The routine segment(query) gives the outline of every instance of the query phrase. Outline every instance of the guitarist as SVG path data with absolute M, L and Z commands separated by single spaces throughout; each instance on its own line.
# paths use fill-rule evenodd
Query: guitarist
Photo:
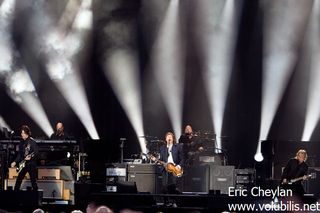
M 293 193 L 300 197 L 302 197 L 305 192 L 302 184 L 302 180 L 306 180 L 307 179 L 308 167 L 307 163 L 305 162 L 307 159 L 307 153 L 305 150 L 301 149 L 297 152 L 295 157 L 289 160 L 285 168 L 284 167 L 283 173 L 281 179 L 281 185 L 285 188 L 287 188 L 292 189 Z M 302 179 L 293 183 L 290 183 L 290 179 L 291 180 L 296 178 L 300 178 Z
M 179 168 L 183 167 L 184 163 L 184 157 L 182 147 L 178 144 L 176 142 L 175 135 L 171 132 L 167 132 L 165 136 L 165 141 L 166 143 L 160 147 L 160 160 L 166 163 L 174 163 Z M 177 189 L 177 185 L 180 185 L 180 179 L 176 177 L 171 173 L 167 172 L 163 167 L 161 168 L 163 183 L 163 192 L 172 194 L 179 193 L 179 190 Z
M 26 161 L 25 166 L 26 167 L 22 168 L 18 175 L 15 185 L 14 190 L 16 191 L 20 190 L 20 188 L 22 181 L 26 174 L 27 173 L 29 173 L 33 190 L 36 191 L 38 190 L 36 179 L 37 170 L 36 169 L 36 157 L 38 153 L 38 147 L 36 143 L 31 137 L 31 133 L 30 128 L 26 125 L 22 125 L 21 130 L 21 135 L 22 139 L 19 144 L 19 151 L 17 156 L 15 160 L 11 163 L 11 167 L 14 167 L 24 160 Z

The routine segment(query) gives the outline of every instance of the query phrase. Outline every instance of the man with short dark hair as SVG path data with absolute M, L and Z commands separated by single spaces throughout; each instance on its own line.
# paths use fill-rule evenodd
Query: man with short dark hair
M 11 163 L 11 167 L 15 167 L 17 165 L 19 170 L 17 171 L 19 172 L 14 189 L 15 190 L 20 190 L 20 188 L 22 181 L 26 174 L 27 173 L 29 173 L 33 190 L 37 191 L 38 189 L 36 178 L 37 171 L 36 166 L 36 160 L 38 152 L 38 146 L 33 138 L 31 138 L 31 133 L 30 128 L 26 125 L 22 125 L 21 130 L 21 135 L 22 139 L 19 144 L 19 149 L 18 154 L 15 160 Z

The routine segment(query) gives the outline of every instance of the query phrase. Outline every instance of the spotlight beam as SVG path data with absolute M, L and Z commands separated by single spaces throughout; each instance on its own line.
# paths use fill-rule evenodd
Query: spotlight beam
M 319 32 L 320 28 L 319 25 L 320 5 L 320 1 L 314 1 L 313 8 L 309 25 L 309 28 L 307 40 L 308 43 L 307 50 L 310 51 L 311 63 L 310 80 L 308 94 L 307 105 L 306 116 L 302 138 L 302 141 L 309 141 L 316 126 L 319 120 L 320 116 L 320 92 L 319 94 L 320 86 L 319 84 L 320 74 L 319 70 L 320 66 L 319 58 L 320 56 L 320 45 Z
M 144 138 L 144 133 L 142 117 L 141 90 L 139 80 L 139 73 L 138 60 L 137 53 L 133 49 L 127 48 L 115 50 L 109 53 L 105 60 L 104 66 L 105 74 L 111 85 L 121 105 L 124 109 L 137 135 L 140 145 L 140 147 L 143 153 L 146 153 L 146 146 Z
M 66 10 L 60 18 L 57 26 L 53 26 L 52 20 L 40 24 L 35 22 L 34 24 L 40 26 L 38 30 L 39 37 L 34 41 L 41 41 L 36 48 L 41 50 L 39 51 L 35 50 L 43 56 L 44 61 L 47 61 L 46 70 L 50 78 L 57 86 L 59 90 L 80 120 L 86 129 L 92 139 L 99 139 L 99 136 L 95 127 L 82 81 L 79 71 L 79 58 L 85 53 L 84 42 L 89 36 L 91 31 L 93 19 L 91 8 L 92 4 L 92 0 L 80 0 L 80 6 L 69 2 L 66 7 Z M 66 11 L 72 12 L 71 17 Z M 72 26 L 70 30 L 68 30 L 68 25 Z M 41 10 L 38 15 L 43 15 Z M 43 32 L 48 32 L 44 36 Z M 74 21 L 71 24 L 70 21 Z
M 1 36 L 0 43 L 0 53 L 1 57 L 0 62 L 0 76 L 3 76 L 10 72 L 13 59 L 12 57 L 13 53 L 12 46 L 12 39 L 10 34 L 9 33 L 12 27 L 13 13 L 14 15 L 15 0 L 4 0 L 1 5 L 0 8 L 0 38 Z
M 39 100 L 33 84 L 31 79 L 27 71 L 24 66 L 20 64 L 21 60 L 18 54 L 13 55 L 14 49 L 15 47 L 12 41 L 11 35 L 7 32 L 10 32 L 12 27 L 12 22 L 16 0 L 4 0 L 1 5 L 0 10 L 0 33 L 1 37 L 0 44 L 0 51 L 3 56 L 0 60 L 0 74 L 3 78 L 7 87 L 7 92 L 12 99 L 32 118 L 45 133 L 48 137 L 53 131 L 51 126 L 43 108 Z
M 265 15 L 264 32 L 265 38 L 263 44 L 264 47 L 263 58 L 262 107 L 259 142 L 267 139 L 268 134 L 273 120 L 278 107 L 289 80 L 292 74 L 293 67 L 297 59 L 297 50 L 303 36 L 305 24 L 309 16 L 311 0 L 306 5 L 305 2 L 285 0 L 283 1 L 265 1 L 264 4 Z M 258 144 L 257 149 L 257 153 L 261 153 L 261 145 Z M 295 15 L 299 13 L 299 18 Z
M 9 130 L 11 130 L 10 126 L 8 125 L 2 116 L 0 116 L 0 128 L 2 129 L 4 127 L 8 129 Z
M 180 31 L 179 10 L 179 0 L 171 0 L 170 2 L 163 21 L 158 32 L 158 35 L 152 50 L 152 68 L 159 85 L 162 98 L 167 109 L 169 116 L 175 135 L 181 135 L 182 119 L 183 90 L 184 82 L 184 75 L 182 63 L 183 63 L 185 49 Z
M 199 1 L 199 11 L 197 11 L 198 17 L 198 25 L 202 28 L 200 28 L 204 33 L 200 35 L 202 43 L 202 48 L 205 53 L 205 61 L 204 80 L 209 100 L 211 111 L 211 115 L 215 132 L 217 135 L 217 144 L 218 148 L 222 148 L 221 142 L 223 119 L 232 68 L 234 56 L 235 42 L 237 34 L 237 22 L 240 13 L 236 8 L 234 0 L 227 0 L 221 5 L 216 6 L 221 8 L 220 10 L 216 9 L 213 12 L 211 9 L 212 5 L 212 1 Z
M 99 139 L 99 136 L 96 130 L 93 120 L 91 116 L 91 112 L 89 107 L 87 98 L 85 94 L 84 88 L 80 80 L 77 75 L 66 75 L 62 81 L 55 81 L 56 84 L 63 95 L 82 123 L 88 132 L 91 138 L 94 139 Z M 75 69 L 75 67 L 72 68 Z

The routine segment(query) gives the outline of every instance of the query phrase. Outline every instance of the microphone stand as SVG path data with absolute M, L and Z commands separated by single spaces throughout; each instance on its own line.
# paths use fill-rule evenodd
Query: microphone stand
M 124 143 L 126 140 L 126 138 L 120 138 L 120 163 L 123 163 L 124 159 L 123 161 L 123 153 Z
M 10 150 L 11 146 L 14 146 L 13 141 L 13 136 L 14 132 L 12 131 L 10 132 L 9 141 L 6 146 L 6 156 L 5 165 L 2 170 L 3 174 L 2 172 L 1 183 L 3 187 L 4 185 L 4 180 L 8 178 L 9 168 L 11 167 L 10 164 Z
M 227 164 L 228 159 L 226 158 L 228 157 L 227 154 L 227 150 L 222 148 L 213 148 L 218 152 L 215 154 L 222 154 L 223 158 L 223 165 L 226 166 Z

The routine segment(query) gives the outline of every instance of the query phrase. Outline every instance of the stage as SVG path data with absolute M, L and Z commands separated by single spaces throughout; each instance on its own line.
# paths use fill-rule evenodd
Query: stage
M 307 194 L 300 200 L 293 196 L 281 196 L 280 193 L 278 197 L 266 196 L 252 196 L 252 194 L 245 195 L 241 195 L 201 194 L 157 194 L 135 193 L 119 193 L 97 192 L 87 193 L 85 197 L 79 193 L 79 197 L 76 193 L 76 204 L 72 205 L 67 203 L 56 200 L 42 199 L 42 192 L 24 191 L 15 192 L 13 191 L 0 191 L 1 208 L 8 211 L 31 212 L 39 207 L 46 212 L 70 212 L 74 210 L 80 210 L 86 213 L 86 208 L 88 203 L 93 201 L 99 205 L 105 205 L 111 208 L 116 212 L 127 208 L 138 211 L 147 212 L 221 212 L 225 211 L 230 212 L 268 212 L 309 211 L 319 211 L 318 198 L 313 195 Z

